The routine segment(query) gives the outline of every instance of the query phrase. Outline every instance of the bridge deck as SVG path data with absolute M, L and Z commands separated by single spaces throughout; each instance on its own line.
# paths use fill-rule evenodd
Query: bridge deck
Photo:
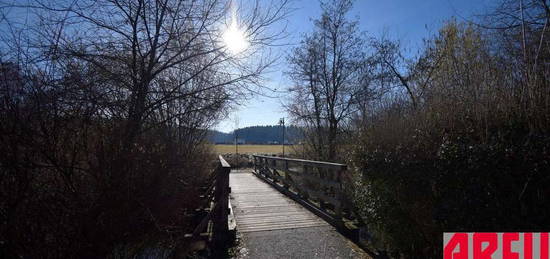
M 251 169 L 232 170 L 230 175 L 231 201 L 237 224 L 237 229 L 241 236 L 241 242 L 237 254 L 237 258 L 368 258 L 363 251 L 337 232 L 333 227 L 300 205 L 279 192 L 274 188 L 253 175 Z

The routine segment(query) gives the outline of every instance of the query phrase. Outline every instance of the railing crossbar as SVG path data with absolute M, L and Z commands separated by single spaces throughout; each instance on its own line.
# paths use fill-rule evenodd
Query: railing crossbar
M 329 216 L 331 221 L 336 225 L 343 225 L 342 211 L 347 208 L 348 203 L 345 200 L 344 187 L 342 181 L 342 174 L 346 174 L 347 166 L 342 164 L 327 162 L 275 157 L 271 156 L 253 155 L 255 174 L 267 179 L 273 184 L 282 184 L 281 187 L 289 193 L 294 192 L 296 196 L 321 210 Z

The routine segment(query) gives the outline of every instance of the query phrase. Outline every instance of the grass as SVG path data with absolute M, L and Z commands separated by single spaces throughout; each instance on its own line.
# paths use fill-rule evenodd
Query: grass
M 277 154 L 282 153 L 282 145 L 238 145 L 238 153 L 243 154 Z M 218 144 L 213 146 L 217 154 L 235 153 L 235 145 L 229 144 Z M 285 154 L 290 154 L 295 153 L 295 149 L 298 145 L 285 145 Z

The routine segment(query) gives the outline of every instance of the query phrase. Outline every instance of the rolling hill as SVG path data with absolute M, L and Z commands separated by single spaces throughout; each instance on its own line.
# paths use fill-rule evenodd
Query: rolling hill
M 210 130 L 208 137 L 208 141 L 215 144 L 230 144 L 235 142 L 235 132 L 240 144 L 278 144 L 282 143 L 282 126 L 276 125 L 269 125 L 267 126 L 254 126 L 237 129 L 236 131 L 226 133 L 214 130 Z M 285 126 L 285 143 L 292 144 L 299 142 L 301 140 L 302 132 L 301 128 L 294 126 Z

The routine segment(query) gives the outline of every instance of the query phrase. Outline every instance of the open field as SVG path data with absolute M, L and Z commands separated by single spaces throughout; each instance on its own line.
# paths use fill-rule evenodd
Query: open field
M 282 153 L 282 145 L 238 145 L 238 152 L 242 154 L 252 154 L 256 153 L 265 154 L 275 154 Z M 227 144 L 218 144 L 213 146 L 217 154 L 235 153 L 235 145 Z M 285 153 L 290 154 L 294 153 L 298 145 L 285 145 Z

